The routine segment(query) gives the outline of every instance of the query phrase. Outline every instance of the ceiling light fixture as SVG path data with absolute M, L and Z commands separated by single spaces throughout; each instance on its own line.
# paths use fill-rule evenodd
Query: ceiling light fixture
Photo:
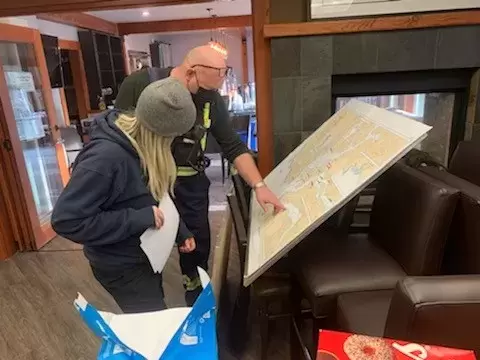
M 226 38 L 224 38 L 224 42 L 220 41 L 219 37 L 221 37 L 222 33 L 216 24 L 217 15 L 213 14 L 212 13 L 213 9 L 211 8 L 206 8 L 207 11 L 211 17 L 212 21 L 212 26 L 210 36 L 210 40 L 208 43 L 209 46 L 216 51 L 226 58 L 228 57 L 228 50 L 226 44 Z
M 142 14 L 143 17 L 147 17 L 150 16 L 150 12 L 148 11 L 143 11 Z

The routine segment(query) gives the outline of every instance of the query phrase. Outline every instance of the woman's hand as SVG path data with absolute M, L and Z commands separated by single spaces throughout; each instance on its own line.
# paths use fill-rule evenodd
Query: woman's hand
M 152 206 L 153 210 L 155 222 L 155 227 L 156 229 L 160 229 L 163 226 L 164 222 L 164 215 L 162 211 L 156 206 Z
M 193 238 L 189 238 L 188 240 L 187 238 L 181 246 L 179 246 L 179 251 L 183 253 L 190 253 L 194 251 L 196 247 L 195 239 Z

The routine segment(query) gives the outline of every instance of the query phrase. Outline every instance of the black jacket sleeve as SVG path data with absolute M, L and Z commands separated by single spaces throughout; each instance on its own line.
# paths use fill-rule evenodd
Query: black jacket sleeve
M 190 232 L 186 225 L 180 217 L 180 219 L 179 228 L 176 241 L 177 245 L 183 245 L 184 241 L 190 238 L 194 238 L 193 234 Z
M 68 239 L 78 243 L 92 245 L 106 245 L 116 243 L 134 235 L 142 233 L 155 224 L 153 211 L 151 206 L 138 210 L 130 208 L 126 209 L 103 211 L 102 207 L 117 191 L 113 179 L 94 170 L 83 168 L 79 165 L 75 169 L 69 182 L 57 202 L 52 215 L 52 226 L 56 233 Z
M 228 110 L 225 103 L 218 92 L 215 92 L 214 99 L 214 105 L 211 110 L 211 120 L 212 118 L 211 132 L 214 137 L 220 146 L 225 157 L 232 163 L 233 163 L 236 158 L 241 155 L 249 152 L 248 148 L 241 140 L 239 136 L 232 127 Z

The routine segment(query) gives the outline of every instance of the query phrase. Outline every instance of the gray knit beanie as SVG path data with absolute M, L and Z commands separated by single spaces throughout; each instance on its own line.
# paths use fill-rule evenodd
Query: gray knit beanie
M 194 125 L 196 118 L 196 108 L 194 104 L 190 93 L 184 85 L 176 79 L 170 77 L 152 83 L 145 88 L 140 95 L 136 108 L 136 116 L 139 122 L 148 129 L 158 135 L 166 137 L 173 137 L 182 135 L 188 132 Z

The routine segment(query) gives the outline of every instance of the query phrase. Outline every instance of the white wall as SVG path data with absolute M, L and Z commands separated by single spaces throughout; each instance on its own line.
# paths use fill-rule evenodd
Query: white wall
M 370 0 L 370 3 L 366 2 L 369 0 L 311 0 L 311 15 L 314 19 L 339 17 L 362 16 L 387 14 L 420 12 L 444 10 L 480 8 L 480 0 L 407 0 L 391 1 L 385 0 L 381 1 L 375 0 Z M 328 5 L 331 4 L 338 4 L 342 3 L 345 5 Z
M 152 34 L 131 34 L 133 35 L 129 35 L 125 36 L 125 46 L 127 51 L 129 50 L 140 51 L 150 53 L 150 49 L 149 46 L 151 42 L 155 40 L 155 36 Z
M 210 31 L 191 31 L 187 32 L 182 32 L 159 34 L 155 36 L 156 40 L 171 44 L 173 65 L 179 65 L 190 50 L 195 47 L 206 44 L 210 41 L 211 37 Z M 228 57 L 227 64 L 233 68 L 238 80 L 241 81 L 243 78 L 242 55 L 242 48 L 241 35 L 240 31 L 236 29 L 226 30 L 226 43 L 228 50 Z M 249 81 L 254 81 L 253 49 L 251 31 L 250 29 L 250 36 L 247 36 L 248 67 L 249 71 L 248 77 Z
M 37 19 L 38 23 L 38 27 L 39 31 L 43 34 L 57 37 L 60 39 L 65 40 L 78 41 L 78 28 L 71 26 L 52 22 L 39 19 Z
M 61 39 L 66 40 L 78 41 L 78 35 L 76 27 L 38 19 L 34 16 L 23 16 L 19 17 L 14 17 L 0 18 L 0 22 L 18 26 L 29 27 L 29 28 L 38 29 L 40 33 L 48 35 L 57 37 Z
M 130 35 L 124 36 L 125 40 L 125 47 L 128 55 L 128 50 L 144 52 L 150 54 L 150 48 L 149 46 L 151 42 L 155 40 L 155 36 L 152 34 L 134 34 Z M 127 73 L 129 73 L 134 69 L 127 69 Z M 151 58 L 149 58 L 149 62 L 151 66 Z M 130 64 L 127 65 L 130 67 Z

